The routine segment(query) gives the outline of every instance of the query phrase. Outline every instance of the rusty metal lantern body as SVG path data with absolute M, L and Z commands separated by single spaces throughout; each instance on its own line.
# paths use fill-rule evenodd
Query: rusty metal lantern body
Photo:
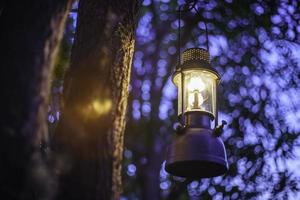
M 227 157 L 224 145 L 219 135 L 224 125 L 217 127 L 217 88 L 220 78 L 218 73 L 210 64 L 209 54 L 207 50 L 200 48 L 191 48 L 183 52 L 180 65 L 177 68 L 173 76 L 173 82 L 178 88 L 178 115 L 181 125 L 168 148 L 167 152 L 166 171 L 173 175 L 182 177 L 193 178 L 205 178 L 217 176 L 224 174 L 228 169 Z M 213 121 L 215 122 L 215 128 L 211 128 Z

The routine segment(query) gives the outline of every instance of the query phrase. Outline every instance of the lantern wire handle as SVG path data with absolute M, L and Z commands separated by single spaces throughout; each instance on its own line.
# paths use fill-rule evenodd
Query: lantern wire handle
M 180 66 L 181 62 L 181 16 L 182 6 L 183 5 L 179 6 L 178 15 L 178 62 L 179 62 L 177 66 L 178 67 Z M 181 119 L 180 121 L 184 122 L 184 114 L 183 116 L 184 110 L 184 88 L 183 90 L 184 86 L 184 75 L 182 71 L 181 72 L 181 99 L 182 103 L 181 110 Z
M 180 5 L 177 11 L 178 13 L 178 62 L 179 62 L 177 66 L 178 67 L 181 63 L 181 16 L 182 12 L 188 12 L 192 10 L 193 9 L 195 9 L 196 3 L 199 1 L 197 0 L 194 0 L 190 1 L 185 4 Z M 182 7 L 188 7 L 186 8 L 182 9 L 184 8 Z
M 205 17 L 203 17 L 204 21 L 203 19 L 205 27 L 206 42 L 206 46 L 208 53 L 209 51 L 209 42 L 208 33 L 207 22 Z M 199 11 L 196 7 L 195 5 L 193 8 L 199 16 L 201 15 Z
M 178 62 L 179 62 L 177 66 L 179 66 L 181 63 L 181 13 L 182 5 L 180 5 L 178 11 Z
M 199 0 L 196 0 L 188 2 L 185 4 L 180 5 L 177 11 L 178 13 L 178 63 L 179 61 L 178 67 L 181 63 L 181 28 L 181 16 L 182 12 L 188 12 L 194 9 L 197 14 L 197 15 L 201 16 L 201 14 L 199 10 L 197 9 L 196 5 L 198 1 Z M 207 21 L 205 17 L 203 17 L 203 21 L 205 26 L 206 46 L 207 51 L 209 52 L 209 38 L 208 34 Z M 188 8 L 184 9 L 183 9 L 181 8 L 185 6 Z

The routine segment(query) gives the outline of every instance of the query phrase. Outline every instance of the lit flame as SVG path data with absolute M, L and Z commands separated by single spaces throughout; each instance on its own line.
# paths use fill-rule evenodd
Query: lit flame
M 189 107 L 190 105 L 192 109 L 200 109 L 202 104 L 203 104 L 204 100 L 203 95 L 200 93 L 206 89 L 205 84 L 201 78 L 199 77 L 191 77 L 189 81 L 188 82 L 187 88 L 188 90 L 188 101 Z
M 189 81 L 188 82 L 188 89 L 191 93 L 192 92 L 196 90 L 199 92 L 203 91 L 205 88 L 205 84 L 201 78 L 199 77 L 191 77 Z

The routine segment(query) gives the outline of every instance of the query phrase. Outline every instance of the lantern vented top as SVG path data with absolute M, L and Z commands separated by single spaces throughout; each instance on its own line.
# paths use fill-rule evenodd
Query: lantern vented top
M 185 50 L 182 54 L 181 60 L 181 64 L 184 64 L 193 61 L 203 61 L 209 63 L 210 63 L 210 57 L 209 53 L 206 49 L 200 48 L 192 48 Z

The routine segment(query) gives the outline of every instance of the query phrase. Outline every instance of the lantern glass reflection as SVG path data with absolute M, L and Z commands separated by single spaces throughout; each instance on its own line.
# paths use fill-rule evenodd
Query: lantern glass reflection
M 210 114 L 214 117 L 216 116 L 216 87 L 218 78 L 215 74 L 205 70 L 201 69 L 196 69 L 190 70 L 183 71 L 183 92 L 184 96 L 183 100 L 184 112 L 198 111 L 202 111 L 206 112 Z M 178 88 L 178 115 L 182 114 L 182 105 L 181 72 L 174 76 L 174 82 Z

